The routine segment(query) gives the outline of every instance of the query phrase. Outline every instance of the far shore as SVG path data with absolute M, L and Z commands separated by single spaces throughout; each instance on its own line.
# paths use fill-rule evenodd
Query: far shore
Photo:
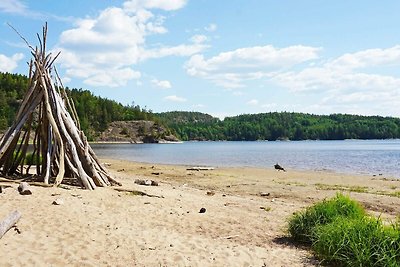
M 188 170 L 188 166 L 142 163 L 105 158 L 101 158 L 114 177 L 122 183 L 122 187 L 107 187 L 89 191 L 70 186 L 58 188 L 33 187 L 33 195 L 21 197 L 16 190 L 17 184 L 0 182 L 8 186 L 0 196 L 0 219 L 17 208 L 23 215 L 17 225 L 21 233 L 11 230 L 0 241 L 0 260 L 3 266 L 37 265 L 42 266 L 233 266 L 320 266 L 311 251 L 291 242 L 286 231 L 287 221 L 293 213 L 325 198 L 333 197 L 337 192 L 343 192 L 361 203 L 371 215 L 390 221 L 400 215 L 400 180 L 377 176 L 349 175 L 320 171 L 303 171 L 289 170 L 285 172 L 272 169 L 246 168 L 217 168 L 210 170 Z M 144 186 L 133 183 L 137 179 L 158 181 L 158 186 Z M 55 199 L 63 199 L 63 205 L 51 205 Z M 199 213 L 201 208 L 205 209 L 205 213 Z M 137 191 L 147 193 L 141 196 Z M 115 191 L 120 188 L 127 191 Z
M 91 141 L 88 143 L 93 144 L 146 144 L 142 141 L 106 141 Z M 172 144 L 183 143 L 183 141 L 170 141 L 160 140 L 160 141 L 153 143 L 147 143 L 150 144 Z

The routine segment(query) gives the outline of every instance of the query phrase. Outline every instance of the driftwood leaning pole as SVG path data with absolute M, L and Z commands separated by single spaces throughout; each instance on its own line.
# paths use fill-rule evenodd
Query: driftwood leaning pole
M 21 36 L 31 50 L 33 57 L 30 63 L 29 72 L 29 85 L 14 122 L 0 140 L 0 172 L 4 177 L 28 175 L 32 166 L 37 167 L 33 179 L 49 184 L 51 183 L 57 186 L 63 182 L 64 177 L 76 179 L 78 183 L 87 189 L 93 190 L 98 186 L 106 186 L 116 184 L 121 185 L 113 179 L 106 168 L 102 166 L 87 141 L 85 134 L 80 129 L 80 123 L 72 99 L 69 99 L 53 64 L 58 55 L 46 54 L 47 23 L 43 28 L 42 38 L 38 35 L 40 46 L 34 48 Z M 30 144 L 33 148 L 33 153 L 27 153 Z M 52 81 L 54 75 L 56 83 Z

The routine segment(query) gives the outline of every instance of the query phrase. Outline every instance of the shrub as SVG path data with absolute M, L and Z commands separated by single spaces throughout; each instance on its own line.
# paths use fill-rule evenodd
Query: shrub
M 341 217 L 329 224 L 317 226 L 314 232 L 314 239 L 313 248 L 318 257 L 329 263 L 340 266 L 400 266 L 400 230 L 398 225 L 384 226 L 380 219 L 371 218 L 366 216 L 361 218 L 351 219 Z
M 337 219 L 338 217 L 355 218 L 359 218 L 365 216 L 365 211 L 359 204 L 348 197 L 341 194 L 337 194 L 336 197 L 329 200 L 325 200 L 312 206 L 301 212 L 295 213 L 289 221 L 289 233 L 296 241 L 311 244 L 313 240 L 313 231 L 316 226 L 323 225 L 330 223 Z

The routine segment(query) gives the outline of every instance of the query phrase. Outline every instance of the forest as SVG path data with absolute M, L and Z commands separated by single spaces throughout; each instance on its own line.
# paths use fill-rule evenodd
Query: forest
M 94 140 L 100 133 L 106 129 L 109 123 L 114 121 L 147 120 L 155 121 L 159 124 L 168 127 L 180 140 L 217 140 L 240 141 L 269 140 L 332 140 L 355 139 L 381 139 L 400 138 L 400 119 L 391 117 L 369 116 L 350 115 L 344 114 L 318 115 L 289 112 L 277 112 L 242 115 L 226 118 L 222 120 L 203 113 L 195 112 L 178 111 L 159 113 L 154 113 L 134 104 L 125 106 L 115 101 L 93 95 L 90 91 L 82 89 L 66 88 L 67 93 L 74 101 L 81 125 L 89 140 Z M 0 73 L 0 132 L 4 132 L 12 124 L 28 84 L 28 79 L 24 75 L 5 73 Z
M 115 101 L 93 95 L 90 91 L 81 89 L 71 89 L 67 87 L 66 92 L 73 100 L 79 117 L 82 129 L 85 133 L 89 140 L 94 140 L 97 135 L 106 129 L 108 124 L 113 121 L 144 120 L 149 120 L 158 121 L 158 118 L 153 115 L 152 112 L 140 107 L 139 105 L 131 105 L 125 106 Z M 28 85 L 28 78 L 24 75 L 5 73 L 0 73 L 0 133 L 5 131 L 12 123 L 15 117 Z
M 400 118 L 373 116 L 365 116 L 341 114 L 323 115 L 318 115 L 289 112 L 276 112 L 257 114 L 241 115 L 227 118 L 220 120 L 209 115 L 196 112 L 166 112 L 158 115 L 163 122 L 172 129 L 181 140 L 215 140 L 244 141 L 267 140 L 271 141 L 278 140 L 332 140 L 355 139 L 381 139 L 400 138 Z

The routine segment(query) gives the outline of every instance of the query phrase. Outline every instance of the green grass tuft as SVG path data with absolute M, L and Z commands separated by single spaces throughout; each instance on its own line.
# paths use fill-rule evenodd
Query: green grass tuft
M 295 213 L 289 222 L 289 232 L 296 241 L 312 244 L 312 238 L 313 230 L 316 226 L 323 225 L 330 223 L 338 217 L 355 218 L 361 217 L 365 215 L 365 211 L 359 204 L 348 197 L 338 193 L 335 198 L 329 200 L 325 200 L 312 206 L 301 212 Z
M 289 221 L 289 231 L 294 240 L 304 242 L 310 244 L 319 258 L 324 262 L 337 266 L 390 266 L 388 267 L 400 266 L 400 218 L 396 224 L 385 225 L 381 220 L 367 216 L 363 208 L 356 202 L 345 196 L 338 194 L 336 197 L 316 204 L 299 213 L 295 213 Z
M 396 225 L 384 226 L 380 219 L 365 217 L 357 219 L 339 218 L 332 223 L 316 227 L 314 233 L 314 242 L 312 246 L 318 257 L 331 264 L 341 266 L 394 266 L 400 266 L 400 230 Z

